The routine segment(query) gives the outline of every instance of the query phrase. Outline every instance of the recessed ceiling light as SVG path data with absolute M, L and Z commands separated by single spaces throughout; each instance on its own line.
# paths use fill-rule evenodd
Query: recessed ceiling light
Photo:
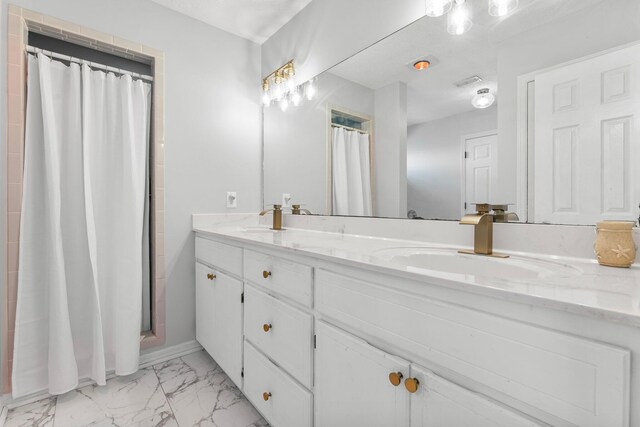
M 431 62 L 427 60 L 422 60 L 415 62 L 413 65 L 414 69 L 418 70 L 419 71 L 427 70 L 431 64 Z

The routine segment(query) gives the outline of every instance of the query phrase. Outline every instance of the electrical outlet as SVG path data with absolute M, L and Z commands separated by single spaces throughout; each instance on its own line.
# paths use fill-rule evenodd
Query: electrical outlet
M 227 192 L 227 208 L 237 208 L 237 196 L 236 192 Z
M 283 208 L 287 208 L 290 207 L 292 196 L 291 198 L 291 194 L 287 193 L 283 193 L 282 196 L 282 204 Z

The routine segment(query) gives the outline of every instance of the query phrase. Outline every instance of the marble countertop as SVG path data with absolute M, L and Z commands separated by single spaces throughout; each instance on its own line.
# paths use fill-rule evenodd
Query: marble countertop
M 399 248 L 435 248 L 454 249 L 453 246 L 423 242 L 291 228 L 281 231 L 272 231 L 267 226 L 231 224 L 206 225 L 202 224 L 193 227 L 195 232 L 205 235 L 268 248 L 275 247 L 303 255 L 372 271 L 377 271 L 410 279 L 517 302 L 551 308 L 640 327 L 640 268 L 637 264 L 627 269 L 600 266 L 595 260 L 510 252 L 513 257 L 528 257 L 542 263 L 549 263 L 559 266 L 568 266 L 569 273 L 552 274 L 541 277 L 514 280 L 501 278 L 496 275 L 491 277 L 450 273 L 408 266 L 388 260 L 378 255 L 386 249 Z

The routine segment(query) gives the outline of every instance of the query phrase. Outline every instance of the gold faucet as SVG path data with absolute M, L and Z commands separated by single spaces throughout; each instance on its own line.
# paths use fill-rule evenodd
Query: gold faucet
M 258 215 L 263 216 L 265 215 L 269 212 L 273 212 L 273 224 L 272 229 L 275 230 L 282 230 L 282 206 L 278 204 L 273 204 L 273 208 L 264 210 Z
M 292 204 L 291 209 L 293 215 L 300 215 L 304 213 L 304 214 L 308 215 L 312 215 L 310 211 L 307 209 L 301 209 L 301 205 L 299 204 Z
M 503 258 L 508 258 L 507 255 L 493 254 L 493 222 L 507 222 L 511 219 L 519 219 L 515 213 L 506 212 L 507 205 L 476 204 L 476 213 L 466 215 L 460 220 L 460 224 L 467 225 L 474 225 L 474 251 L 460 250 L 459 253 L 473 254 Z

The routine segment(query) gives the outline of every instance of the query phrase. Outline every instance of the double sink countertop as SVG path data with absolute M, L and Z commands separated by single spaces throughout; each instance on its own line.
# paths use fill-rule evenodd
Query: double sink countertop
M 300 255 L 431 284 L 537 306 L 541 306 L 640 327 L 640 268 L 637 264 L 629 268 L 616 268 L 601 266 L 595 260 L 510 252 L 510 258 L 504 259 L 458 254 L 456 249 L 469 249 L 433 243 L 293 228 L 275 232 L 265 225 L 219 223 L 219 224 L 195 224 L 193 230 L 200 235 L 269 249 L 276 248 Z

